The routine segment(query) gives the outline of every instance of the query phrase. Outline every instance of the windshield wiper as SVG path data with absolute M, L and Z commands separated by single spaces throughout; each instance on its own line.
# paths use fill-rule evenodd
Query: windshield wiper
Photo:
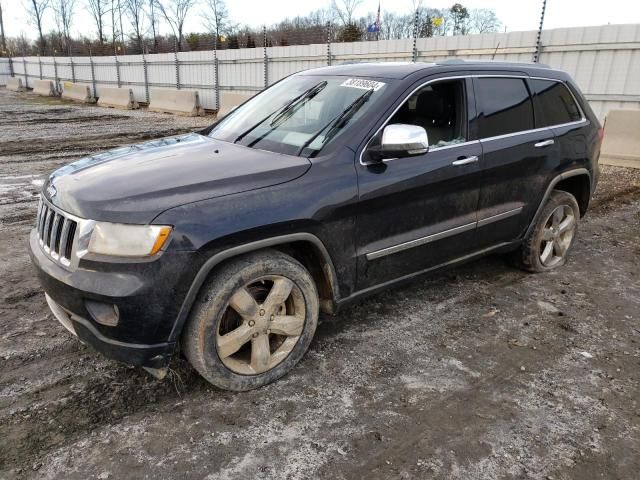
M 276 126 L 292 116 L 306 101 L 311 99 L 323 90 L 327 85 L 327 81 L 323 81 L 307 90 L 284 106 L 271 122 L 269 126 Z
M 374 89 L 369 89 L 353 101 L 346 109 L 333 119 L 313 136 L 304 143 L 296 153 L 296 155 L 300 155 L 324 130 L 329 129 L 321 143 L 323 145 L 339 130 L 340 130 L 370 97 L 374 93 Z
M 304 103 L 314 97 L 327 86 L 327 82 L 323 81 L 316 85 L 297 97 L 283 107 L 270 123 L 270 128 L 264 133 L 250 142 L 247 146 L 252 147 L 272 133 L 275 130 L 283 123 L 296 113 Z
M 281 119 L 283 115 L 289 112 L 298 105 L 300 105 L 305 101 L 313 97 L 326 87 L 328 81 L 323 81 L 310 88 L 293 99 L 285 105 L 277 110 L 269 114 L 258 122 L 242 133 L 232 142 L 237 143 L 274 115 L 277 117 L 271 122 L 270 126 L 273 127 L 275 122 Z M 261 140 L 266 136 L 266 134 L 258 138 Z M 248 146 L 251 146 L 258 142 L 254 141 Z M 268 134 L 272 132 L 273 128 L 266 133 Z M 292 112 L 288 118 L 295 112 Z

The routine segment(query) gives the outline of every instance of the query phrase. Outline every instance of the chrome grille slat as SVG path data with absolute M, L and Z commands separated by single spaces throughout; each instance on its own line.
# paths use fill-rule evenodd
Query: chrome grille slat
M 54 222 L 52 227 L 51 240 L 50 245 L 52 254 L 59 255 L 59 250 L 60 230 L 61 224 L 64 220 L 63 216 L 57 213 L 54 218 Z
M 49 209 L 46 215 L 46 217 L 43 231 L 42 238 L 44 245 L 47 249 L 49 246 L 49 239 L 50 229 L 52 218 L 55 212 L 51 209 Z
M 38 227 L 38 236 L 41 241 L 42 241 L 44 229 L 44 224 L 48 211 L 47 205 L 43 205 L 43 206 L 40 217 L 40 221 Z
M 48 203 L 45 199 L 41 198 L 36 218 L 35 230 L 40 244 L 45 253 L 56 262 L 68 268 L 73 268 L 72 255 L 74 251 L 78 222 L 82 220 L 57 209 Z
M 58 253 L 61 257 L 68 258 L 66 255 L 68 236 L 70 228 L 72 221 L 67 218 L 65 218 L 62 226 L 59 244 Z

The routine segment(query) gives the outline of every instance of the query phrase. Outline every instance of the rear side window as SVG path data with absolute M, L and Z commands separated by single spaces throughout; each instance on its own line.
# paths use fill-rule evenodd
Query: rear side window
M 534 97 L 534 102 L 536 109 L 536 125 L 539 127 L 544 127 L 578 121 L 581 119 L 581 113 L 571 93 L 565 85 L 555 81 L 534 79 L 529 81 Z
M 534 129 L 533 107 L 529 93 L 524 80 L 519 78 L 478 78 L 475 83 L 478 110 L 479 132 L 480 138 L 485 138 Z

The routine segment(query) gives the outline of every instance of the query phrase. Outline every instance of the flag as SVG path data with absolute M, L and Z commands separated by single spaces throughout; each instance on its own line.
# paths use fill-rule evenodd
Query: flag
M 368 26 L 367 32 L 372 33 L 376 33 L 380 32 L 381 25 L 380 10 L 380 1 L 379 3 L 376 21 L 372 24 Z

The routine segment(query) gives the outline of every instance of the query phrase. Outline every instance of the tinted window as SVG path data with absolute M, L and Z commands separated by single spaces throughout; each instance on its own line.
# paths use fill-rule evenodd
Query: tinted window
M 507 134 L 534 128 L 533 109 L 531 100 L 524 80 L 516 78 L 479 78 L 476 83 L 477 87 L 476 95 L 479 114 L 479 132 L 480 138 L 484 138 Z
M 451 145 L 466 142 L 466 121 L 464 97 L 464 87 L 462 81 L 444 81 L 430 84 L 411 95 L 389 121 L 389 124 L 410 124 L 424 127 L 428 135 L 430 145 L 435 147 Z
M 531 80 L 530 83 L 536 107 L 536 126 L 542 127 L 567 123 L 581 119 L 581 114 L 572 95 L 565 85 L 559 82 L 544 80 Z

